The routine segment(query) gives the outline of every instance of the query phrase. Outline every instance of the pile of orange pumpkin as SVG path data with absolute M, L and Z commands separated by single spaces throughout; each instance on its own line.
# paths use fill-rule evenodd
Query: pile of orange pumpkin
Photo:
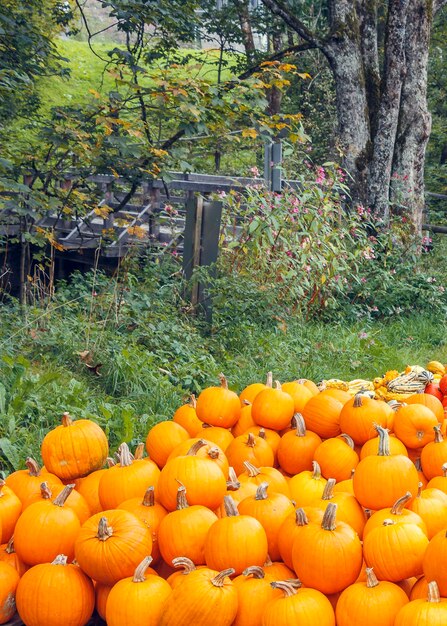
M 63 416 L 61 425 L 47 433 L 41 445 L 43 468 L 30 458 L 25 469 L 11 473 L 0 485 L 0 625 L 9 622 L 16 612 L 27 626 L 84 626 L 95 612 L 110 626 L 276 626 L 296 624 L 303 626 L 447 626 L 447 453 L 446 424 L 442 396 L 447 390 L 447 376 L 442 376 L 428 391 L 408 396 L 405 403 L 388 403 L 361 391 L 354 395 L 337 388 L 320 389 L 310 380 L 250 385 L 238 396 L 221 376 L 221 386 L 210 387 L 178 409 L 171 420 L 156 424 L 133 453 L 124 442 L 111 459 L 106 436 L 95 422 Z

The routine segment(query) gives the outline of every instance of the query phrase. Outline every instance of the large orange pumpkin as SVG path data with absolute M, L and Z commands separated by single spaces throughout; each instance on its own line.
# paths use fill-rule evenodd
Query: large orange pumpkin
M 196 412 L 198 417 L 202 422 L 215 426 L 220 426 L 226 428 L 231 428 L 238 420 L 240 416 L 241 407 L 239 398 L 236 393 L 229 389 L 227 380 L 222 373 L 220 376 L 221 383 L 221 387 L 209 387 L 202 391 L 197 400 Z
M 289 394 L 282 390 L 280 383 L 277 380 L 275 388 L 267 388 L 256 395 L 252 405 L 252 416 L 255 423 L 266 428 L 277 430 L 281 430 L 287 427 L 290 423 L 294 414 L 294 399 Z
M 73 421 L 68 413 L 63 413 L 62 424 L 49 432 L 43 439 L 41 447 L 41 455 L 47 470 L 65 481 L 69 481 L 86 475 L 102 467 L 107 457 L 109 448 L 107 438 L 104 432 L 95 422 L 85 419 Z
M 280 467 L 289 474 L 294 475 L 312 468 L 312 463 L 315 451 L 321 443 L 321 439 L 317 434 L 307 430 L 304 420 L 301 414 L 295 413 L 294 417 L 296 428 L 284 434 L 281 438 L 278 448 L 277 456 Z
M 145 447 L 150 458 L 161 468 L 164 466 L 169 456 L 176 446 L 183 441 L 187 440 L 190 436 L 187 430 L 179 424 L 170 420 L 157 423 L 150 429 L 146 439 Z
M 271 601 L 266 607 L 262 622 L 262 626 L 289 626 L 296 624 L 326 626 L 335 626 L 335 618 L 334 611 L 328 598 L 316 589 L 300 587 L 300 581 L 291 581 L 275 581 L 271 583 L 272 587 L 283 591 L 284 597 Z
M 343 405 L 341 401 L 334 397 L 329 392 L 323 391 L 317 395 L 313 396 L 305 405 L 302 412 L 307 428 L 316 433 L 323 439 L 335 437 L 341 433 L 340 424 L 340 415 Z
M 427 599 L 419 599 L 411 601 L 400 609 L 395 619 L 394 626 L 445 626 L 447 623 L 447 600 L 440 597 L 439 590 L 435 581 L 428 583 L 428 592 Z

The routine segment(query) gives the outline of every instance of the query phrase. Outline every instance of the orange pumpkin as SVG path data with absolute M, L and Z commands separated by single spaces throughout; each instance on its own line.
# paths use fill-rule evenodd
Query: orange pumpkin
M 92 514 L 86 501 L 82 495 L 74 489 L 68 494 L 64 504 L 73 510 L 77 515 L 81 524 L 85 522 Z M 40 502 L 43 500 L 50 500 L 57 497 L 64 490 L 64 486 L 56 486 L 53 491 L 49 487 L 47 482 L 43 482 L 41 485 L 41 490 L 40 494 L 36 494 L 29 497 L 23 504 L 23 510 L 35 502 Z
M 339 437 L 327 439 L 316 448 L 314 454 L 314 460 L 319 464 L 322 473 L 325 478 L 334 478 L 337 482 L 349 479 L 352 475 L 352 471 L 356 468 L 359 462 L 359 458 L 357 453 L 354 448 L 354 443 L 352 439 L 349 435 L 342 433 Z
M 257 395 L 253 401 L 252 410 L 252 417 L 256 424 L 263 427 L 278 431 L 284 429 L 289 425 L 294 414 L 294 400 L 289 394 L 282 390 L 280 383 L 277 380 L 274 388 L 266 388 Z
M 384 403 L 366 396 L 358 392 L 354 397 L 344 404 L 340 414 L 340 425 L 341 431 L 351 436 L 356 445 L 362 445 L 367 441 L 376 436 L 375 424 L 379 424 L 384 427 L 387 427 L 387 413 L 384 409 Z
M 326 479 L 322 477 L 320 467 L 317 462 L 313 461 L 313 471 L 307 471 L 301 472 L 291 478 L 288 483 L 291 499 L 295 502 L 296 506 L 300 507 L 308 505 L 322 497 L 327 481 Z
M 380 439 L 378 435 L 364 443 L 361 449 L 360 454 L 360 461 L 367 456 L 373 456 L 378 454 Z M 390 455 L 396 455 L 400 454 L 408 457 L 408 452 L 405 446 L 398 438 L 394 436 L 389 436 L 389 447 Z
M 201 431 L 203 423 L 197 416 L 196 410 L 197 402 L 193 393 L 190 397 L 190 402 L 178 408 L 174 414 L 173 421 L 186 429 L 190 437 L 196 437 Z
M 287 393 L 293 398 L 294 402 L 294 413 L 302 413 L 305 405 L 310 399 L 314 394 L 310 390 L 310 389 L 303 384 L 296 381 L 287 382 L 282 385 L 282 390 Z
M 442 476 L 437 476 L 431 479 L 428 483 L 426 488 L 435 488 L 440 490 L 447 494 L 447 463 L 442 464 Z
M 16 606 L 15 599 L 16 591 L 20 578 L 18 571 L 3 561 L 0 561 L 0 625 L 10 621 L 14 615 L 16 610 Z
M 423 532 L 427 535 L 427 528 L 425 523 L 419 514 L 405 507 L 412 499 L 412 494 L 407 492 L 393 504 L 391 508 L 380 509 L 372 514 L 367 521 L 363 533 L 363 540 L 375 528 L 382 526 L 383 522 L 388 519 L 396 523 L 408 523 L 415 524 L 420 527 Z
M 313 396 L 306 404 L 302 412 L 307 428 L 312 431 L 318 434 L 322 439 L 326 439 L 337 436 L 341 433 L 340 424 L 340 415 L 343 405 L 341 401 L 331 395 L 328 390 L 320 392 L 318 395 Z
M 233 582 L 238 594 L 238 610 L 232 626 L 257 626 L 261 624 L 264 612 L 269 602 L 281 596 L 281 592 L 272 588 L 270 584 L 271 580 L 267 578 L 263 569 L 257 565 L 246 569 L 241 575 L 236 577 Z
M 95 422 L 85 419 L 73 421 L 68 413 L 63 413 L 62 424 L 49 432 L 43 439 L 41 447 L 41 455 L 47 470 L 63 480 L 68 481 L 84 476 L 102 467 L 108 455 L 108 442 L 105 433 Z
M 209 387 L 202 391 L 199 396 L 197 401 L 196 412 L 199 419 L 205 423 L 226 428 L 230 428 L 239 420 L 241 408 L 239 398 L 236 393 L 229 389 L 227 380 L 223 374 L 220 375 L 221 387 Z
M 417 495 L 409 505 L 409 508 L 420 516 L 426 525 L 428 539 L 431 539 L 435 534 L 443 529 L 447 529 L 447 495 L 443 492 L 437 489 L 423 489 L 421 482 L 419 488 Z
M 335 618 L 334 611 L 330 602 L 327 597 L 317 590 L 304 587 L 300 589 L 300 581 L 274 581 L 271 584 L 274 589 L 279 589 L 284 592 L 284 597 L 272 601 L 266 606 L 262 622 L 262 626 L 289 626 L 293 624 L 305 624 L 323 626 L 335 626 Z
M 228 447 L 226 451 L 226 455 L 229 463 L 234 469 L 237 475 L 242 474 L 245 468 L 244 463 L 246 460 L 256 466 L 273 466 L 274 462 L 274 454 L 270 445 L 262 438 L 251 433 L 247 435 L 243 435 L 235 438 Z
M 404 443 L 407 448 L 414 449 L 422 448 L 428 443 L 434 441 L 435 435 L 433 428 L 438 425 L 438 419 L 431 409 L 422 404 L 408 404 L 402 406 L 396 411 L 394 419 L 394 431 L 397 437 Z
M 164 466 L 170 454 L 178 444 L 190 438 L 188 431 L 181 425 L 173 421 L 163 421 L 156 424 L 150 429 L 146 439 L 145 447 L 149 456 L 157 465 L 160 469 Z
M 310 470 L 312 467 L 312 463 L 315 451 L 321 443 L 321 439 L 317 434 L 307 430 L 303 417 L 300 413 L 295 413 L 294 419 L 296 426 L 295 430 L 290 431 L 284 434 L 281 438 L 278 449 L 278 461 L 281 468 L 288 473 L 292 475 L 297 474 L 302 471 Z
M 15 525 L 20 515 L 22 508 L 22 504 L 20 500 L 13 491 L 6 484 L 4 480 L 0 479 L 0 508 L 1 530 L 1 537 L 3 542 L 8 542 L 11 537 L 12 537 Z
M 41 469 L 36 461 L 29 456 L 26 460 L 26 470 L 18 470 L 9 475 L 5 481 L 7 486 L 12 489 L 16 496 L 20 499 L 22 503 L 26 500 L 33 494 L 40 494 L 40 486 L 43 481 L 47 481 L 51 489 L 54 485 L 62 485 L 62 481 L 56 476 Z
M 27 626 L 59 626 L 66 624 L 72 626 L 84 626 L 91 616 L 95 605 L 95 596 L 92 582 L 77 565 L 67 564 L 67 556 L 59 555 L 50 563 L 40 564 L 31 568 L 22 576 L 17 587 L 16 598 L 17 609 L 20 616 Z
M 428 585 L 427 599 L 421 599 L 413 600 L 400 609 L 395 619 L 394 626 L 444 626 L 447 622 L 447 600 L 440 597 L 436 581 L 431 581 Z
M 2 544 L 0 547 L 0 561 L 6 563 L 15 569 L 16 569 L 20 577 L 27 571 L 28 567 L 18 556 L 14 548 L 14 537 L 11 537 L 7 544 Z
M 233 437 L 237 437 L 244 434 L 248 429 L 256 425 L 252 417 L 251 412 L 252 408 L 252 404 L 247 401 L 241 408 L 240 416 L 238 420 L 231 430 Z
M 287 480 L 276 468 L 270 467 L 256 467 L 247 461 L 244 461 L 245 471 L 238 476 L 238 480 L 240 484 L 251 483 L 257 488 L 260 484 L 266 482 L 269 486 L 270 492 L 280 493 L 288 497 L 290 496 L 290 493 Z
M 100 469 L 93 472 L 87 476 L 79 479 L 77 479 L 75 488 L 85 499 L 92 514 L 98 513 L 103 509 L 99 497 L 99 483 L 102 477 L 108 470 L 104 469 Z
M 444 439 L 441 433 L 441 427 L 437 424 L 434 428 L 435 433 L 434 437 L 434 441 L 427 443 L 422 450 L 420 455 L 422 469 L 425 476 L 429 481 L 436 476 L 442 476 L 443 472 L 442 468 L 447 458 L 447 440 Z
M 257 394 L 262 391 L 266 388 L 271 388 L 273 384 L 272 372 L 268 372 L 267 375 L 266 383 L 253 383 L 249 385 L 243 389 L 239 396 L 241 407 L 245 406 L 247 402 L 251 405 Z

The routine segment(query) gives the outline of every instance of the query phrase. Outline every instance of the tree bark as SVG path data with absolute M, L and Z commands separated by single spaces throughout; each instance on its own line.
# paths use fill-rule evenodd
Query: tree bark
M 359 21 L 360 33 L 360 43 L 364 69 L 366 92 L 367 97 L 371 133 L 374 137 L 377 127 L 377 116 L 380 98 L 380 85 L 381 79 L 380 75 L 378 45 L 378 29 L 377 0 L 357 0 L 357 12 Z
M 408 12 L 405 44 L 406 74 L 402 89 L 399 114 L 398 129 L 395 144 L 392 179 L 391 199 L 395 204 L 405 207 L 417 235 L 422 233 L 422 215 L 425 204 L 424 185 L 424 165 L 426 148 L 431 130 L 431 116 L 428 110 L 427 99 L 427 75 L 429 44 L 433 14 L 433 0 L 412 0 Z
M 330 16 L 330 35 L 325 45 L 327 55 L 335 80 L 336 104 L 338 123 L 338 138 L 340 150 L 343 154 L 343 165 L 350 177 L 351 196 L 354 203 L 366 204 L 367 199 L 366 192 L 366 185 L 371 149 L 369 110 L 366 94 L 364 66 L 361 53 L 360 34 L 360 25 L 356 11 L 352 4 L 352 0 L 329 0 Z
M 247 0 L 232 0 L 235 6 L 238 14 L 246 57 L 249 64 L 253 63 L 255 59 L 255 54 L 256 50 L 254 40 L 248 4 Z
M 385 41 L 385 49 L 384 70 L 379 108 L 377 115 L 377 127 L 373 139 L 373 153 L 369 168 L 368 193 L 368 204 L 377 217 L 388 223 L 390 218 L 389 203 L 389 196 L 392 162 L 398 122 L 401 92 L 406 69 L 405 58 L 405 45 L 407 12 L 409 0 L 390 0 Z

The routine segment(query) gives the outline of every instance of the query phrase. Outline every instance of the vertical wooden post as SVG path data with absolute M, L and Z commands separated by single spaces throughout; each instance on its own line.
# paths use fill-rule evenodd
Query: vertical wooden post
M 264 148 L 264 176 L 266 188 L 272 191 L 280 193 L 282 189 L 282 173 L 281 169 L 282 159 L 282 143 L 279 139 L 272 142 L 266 142 Z
M 184 238 L 183 267 L 184 276 L 187 281 L 191 281 L 195 269 L 199 267 L 212 266 L 217 262 L 222 209 L 222 203 L 218 201 L 210 201 L 199 196 L 188 201 L 186 207 L 186 216 Z M 194 281 L 189 296 L 190 301 L 195 312 L 203 311 L 207 324 L 211 325 L 212 319 L 212 304 L 209 296 L 206 281 Z

